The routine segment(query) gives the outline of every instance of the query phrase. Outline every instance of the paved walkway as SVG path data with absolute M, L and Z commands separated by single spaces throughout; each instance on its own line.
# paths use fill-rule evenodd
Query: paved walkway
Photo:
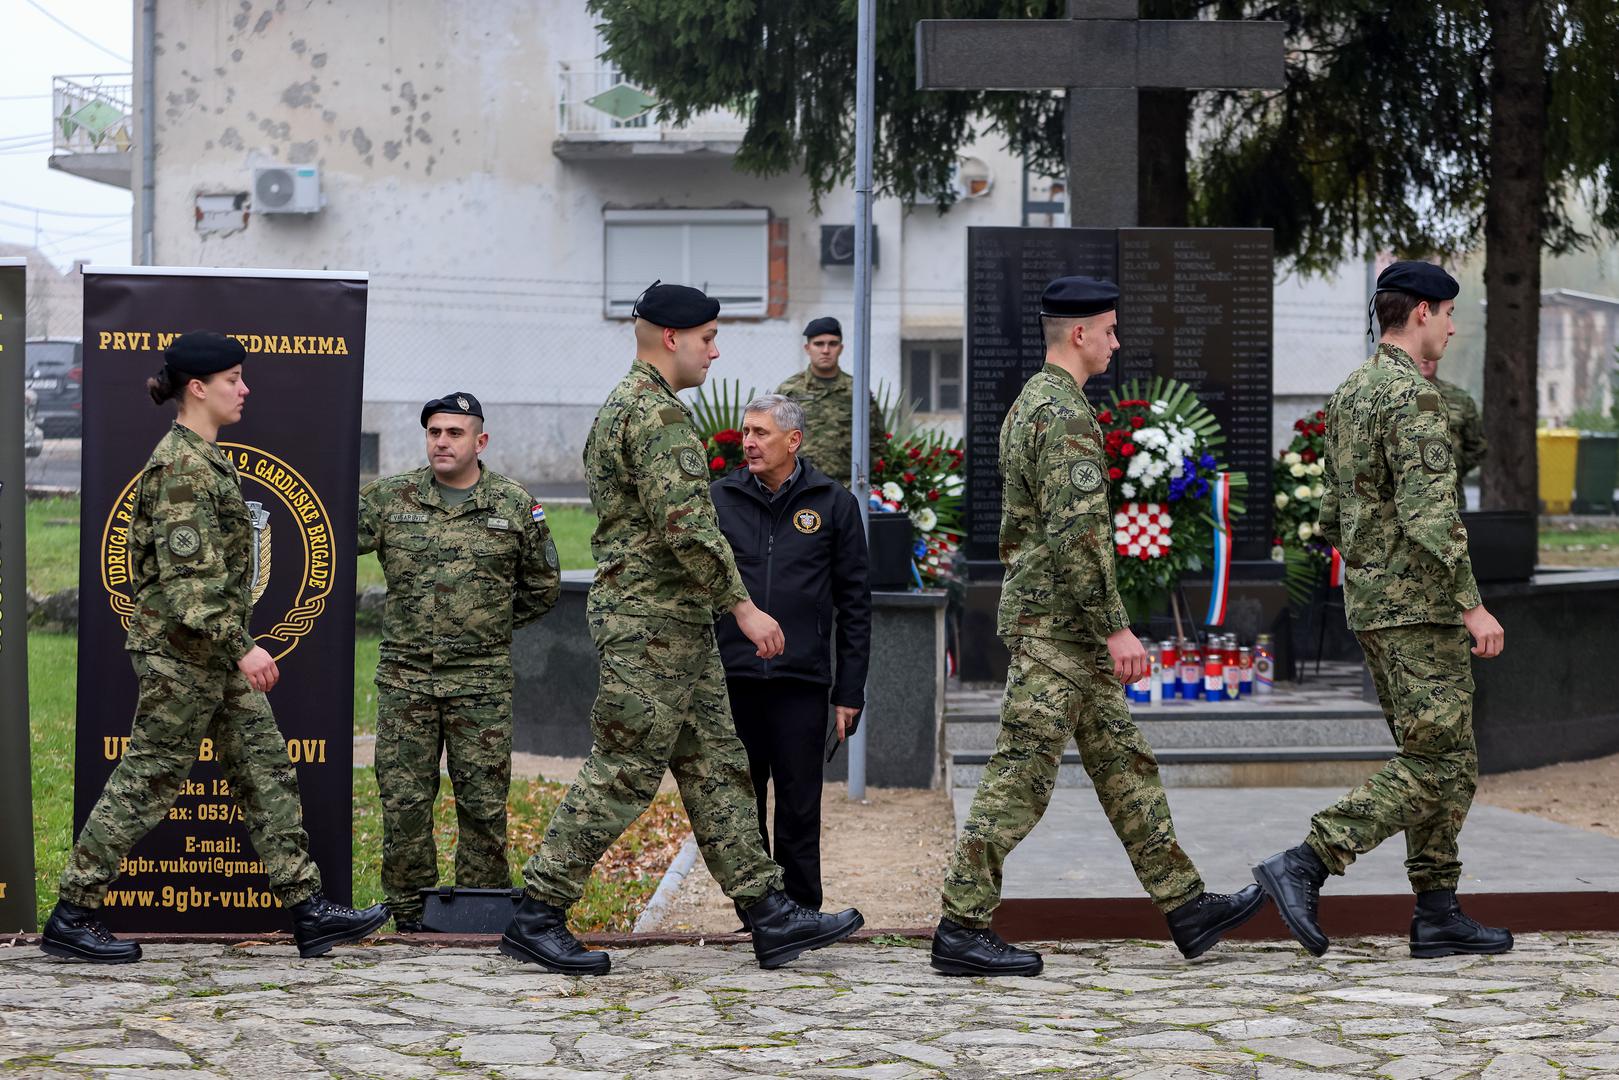
M 905 945 L 844 945 L 812 955 L 776 972 L 759 971 L 746 947 L 661 947 L 616 953 L 614 975 L 589 981 L 546 976 L 487 950 L 429 950 L 396 946 L 340 949 L 324 960 L 299 962 L 289 947 L 151 946 L 143 964 L 99 969 L 50 961 L 31 948 L 0 949 L 0 1077 L 111 1077 L 120 1080 L 342 1077 L 636 1078 L 837 1077 L 894 1080 L 1042 1075 L 1178 1080 L 1225 1076 L 1299 1080 L 1323 1074 L 1411 1079 L 1619 1076 L 1619 935 L 1530 935 L 1507 957 L 1412 961 L 1396 939 L 1344 941 L 1318 961 L 1291 945 L 1227 944 L 1189 965 L 1170 949 L 1131 942 L 1070 944 L 1048 955 L 1045 977 L 984 982 L 942 978 L 928 970 L 925 950 Z

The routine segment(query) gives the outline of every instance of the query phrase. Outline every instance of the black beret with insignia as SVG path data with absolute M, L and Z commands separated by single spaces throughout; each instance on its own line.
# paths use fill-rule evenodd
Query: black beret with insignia
M 1055 279 L 1047 285 L 1041 297 L 1040 316 L 1056 318 L 1083 318 L 1107 312 L 1116 308 L 1120 293 L 1116 284 L 1102 279 L 1082 276 L 1068 276 Z
M 474 416 L 482 420 L 484 416 L 479 400 L 472 394 L 465 392 L 455 392 L 428 402 L 423 406 L 421 414 L 421 424 L 426 429 L 428 420 L 433 414 L 458 414 Z
M 234 338 L 212 331 L 196 331 L 178 336 L 165 351 L 165 363 L 172 370 L 186 377 L 202 378 L 244 363 L 246 354 L 245 348 Z
M 843 335 L 839 321 L 835 318 L 828 316 L 812 319 L 805 327 L 803 332 L 806 339 L 829 334 L 837 336 L 841 339 Z
M 720 304 L 697 288 L 655 282 L 638 298 L 632 313 L 635 318 L 643 319 L 655 325 L 673 329 L 685 329 L 702 325 L 718 318 Z
M 1459 282 L 1441 267 L 1427 262 L 1412 260 L 1394 262 L 1381 272 L 1377 279 L 1375 293 L 1404 292 L 1426 299 L 1443 301 L 1453 299 L 1459 294 Z

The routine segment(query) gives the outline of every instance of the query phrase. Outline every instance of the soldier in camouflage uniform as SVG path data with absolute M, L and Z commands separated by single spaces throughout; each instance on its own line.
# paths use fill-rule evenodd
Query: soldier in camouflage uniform
M 1458 509 L 1467 509 L 1464 481 L 1467 474 L 1475 468 L 1481 466 L 1487 454 L 1487 442 L 1484 432 L 1482 417 L 1476 404 L 1466 390 L 1437 376 L 1439 360 L 1416 357 L 1416 362 L 1420 374 L 1438 390 L 1446 413 L 1457 480 L 1456 493 Z
M 853 408 L 853 378 L 839 366 L 843 345 L 840 323 L 834 317 L 820 317 L 806 324 L 804 351 L 809 360 L 806 369 L 782 382 L 776 392 L 795 400 L 805 412 L 806 426 L 800 456 L 812 461 L 820 471 L 848 487 L 851 483 Z M 886 441 L 880 407 L 872 394 L 869 415 L 870 455 L 873 461 L 882 454 Z
M 1261 862 L 1254 872 L 1298 941 L 1317 956 L 1330 945 L 1317 920 L 1319 889 L 1329 873 L 1342 875 L 1353 860 L 1402 830 L 1406 834 L 1407 870 L 1417 901 L 1410 929 L 1410 952 L 1417 957 L 1504 952 L 1513 946 L 1510 932 L 1480 925 L 1461 913 L 1455 891 L 1461 868 L 1457 839 L 1476 787 L 1477 759 L 1471 720 L 1474 687 L 1469 655 L 1496 656 L 1504 644 L 1501 627 L 1482 605 L 1455 499 L 1456 469 L 1443 397 L 1418 371 L 1419 360 L 1438 361 L 1455 329 L 1453 319 L 1458 282 L 1439 267 L 1420 262 L 1397 262 L 1380 274 L 1374 299 L 1383 336 L 1374 354 L 1339 387 L 1328 403 L 1322 524 L 1325 537 L 1344 555 L 1346 615 L 1364 650 L 1399 753 L 1367 782 L 1315 816 L 1304 843 Z
M 693 288 L 654 284 L 635 308 L 636 359 L 597 415 L 584 451 L 585 471 L 598 524 L 591 541 L 597 567 L 587 606 L 591 635 L 601 655 L 599 691 L 591 716 L 592 751 L 549 823 L 541 848 L 525 866 L 526 896 L 499 947 L 509 956 L 567 974 L 605 974 L 611 966 L 608 954 L 585 951 L 567 930 L 564 913 L 582 894 L 585 881 L 602 854 L 648 806 L 666 769 L 673 772 L 707 866 L 726 893 L 745 910 L 759 963 L 770 968 L 848 936 L 864 921 L 853 908 L 832 916 L 804 909 L 782 893 L 783 873 L 761 847 L 747 756 L 732 724 L 725 678 L 712 626 L 728 610 L 763 659 L 780 655 L 784 641 L 778 623 L 750 600 L 717 520 L 708 485 L 708 465 L 689 410 L 675 393 L 701 384 L 714 358 L 719 304 Z
M 512 736 L 510 651 L 513 631 L 539 618 L 553 606 L 560 592 L 560 563 L 540 505 L 520 485 L 484 467 L 478 457 L 488 443 L 478 398 L 460 391 L 426 403 L 422 412 L 429 466 L 374 482 L 361 491 L 357 552 L 377 552 L 387 584 L 379 665 L 376 776 L 383 809 L 382 883 L 397 929 L 419 932 L 424 909 L 420 891 L 437 884 L 437 855 L 433 832 L 433 807 L 439 791 L 441 754 L 447 759 L 457 816 L 455 884 L 470 888 L 509 888 L 512 880 L 505 847 Z
M 1070 276 L 1053 281 L 1043 293 L 1041 310 L 1047 345 L 1046 364 L 1025 386 L 1004 421 L 999 446 L 1004 498 L 999 550 L 1006 570 L 997 628 L 1011 655 L 996 748 L 979 784 L 942 890 L 943 917 L 933 939 L 932 966 L 949 975 L 1037 975 L 1044 965 L 1038 953 L 1010 947 L 988 927 L 1000 897 L 1003 860 L 1044 815 L 1066 743 L 1074 738 L 1093 787 L 1143 886 L 1168 920 L 1176 945 L 1191 958 L 1255 914 L 1264 897 L 1254 885 L 1231 897 L 1206 892 L 1195 867 L 1178 843 L 1152 750 L 1130 717 L 1122 686 L 1146 672 L 1148 656 L 1132 632 L 1115 584 L 1108 479 L 1099 426 L 1082 388 L 1086 378 L 1104 373 L 1118 344 L 1114 331 L 1118 290 L 1111 282 Z
M 245 351 L 236 340 L 212 332 L 182 335 L 166 350 L 164 370 L 146 384 L 155 402 L 179 401 L 178 419 L 158 444 L 140 477 L 129 535 L 134 607 L 126 643 L 137 676 L 139 696 L 128 744 L 74 844 L 61 877 L 58 903 L 42 934 L 41 949 L 53 955 L 103 964 L 139 960 L 140 946 L 115 939 L 95 916 L 130 849 L 165 817 L 189 776 L 203 739 L 209 739 L 278 902 L 291 910 L 295 939 L 306 958 L 367 935 L 388 918 L 381 904 L 358 913 L 323 898 L 319 871 L 309 856 L 295 771 L 265 695 L 280 679 L 276 662 L 250 635 L 252 530 L 235 463 L 215 445 L 220 427 L 239 421 L 248 391 L 240 370 Z

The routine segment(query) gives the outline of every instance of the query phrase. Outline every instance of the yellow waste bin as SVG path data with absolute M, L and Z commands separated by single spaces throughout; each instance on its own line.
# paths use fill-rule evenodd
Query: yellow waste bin
M 1542 512 L 1550 514 L 1570 514 L 1575 482 L 1579 432 L 1572 428 L 1546 428 L 1537 430 L 1537 443 L 1539 494 Z

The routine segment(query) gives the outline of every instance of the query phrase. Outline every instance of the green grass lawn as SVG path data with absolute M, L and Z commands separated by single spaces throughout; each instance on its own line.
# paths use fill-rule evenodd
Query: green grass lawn
M 70 635 L 34 633 L 28 637 L 31 746 L 37 898 L 40 923 L 48 916 L 72 839 L 74 734 L 77 668 L 77 639 Z M 588 883 L 584 898 L 569 914 L 575 930 L 628 932 L 690 828 L 677 795 L 662 795 L 605 856 Z M 354 769 L 353 835 L 354 901 L 363 906 L 382 900 L 380 880 L 381 816 L 374 769 Z M 513 884 L 520 883 L 520 866 L 539 845 L 546 825 L 566 787 L 540 780 L 517 779 L 511 784 L 508 831 Z M 356 651 L 354 710 L 356 730 L 374 730 L 376 705 L 373 679 L 378 639 L 362 636 Z M 441 883 L 453 881 L 454 800 L 445 781 L 434 813 Z
M 48 594 L 75 585 L 78 580 L 80 501 L 76 496 L 29 501 L 26 514 L 28 589 L 38 594 Z M 589 507 L 548 507 L 546 517 L 557 547 L 563 570 L 589 569 L 594 566 L 588 541 L 597 521 Z M 357 559 L 357 588 L 384 584 L 379 563 L 373 554 Z

